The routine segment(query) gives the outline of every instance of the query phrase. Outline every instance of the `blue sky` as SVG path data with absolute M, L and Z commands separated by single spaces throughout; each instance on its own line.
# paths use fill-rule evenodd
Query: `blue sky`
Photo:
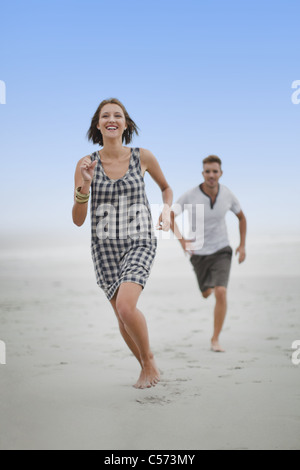
M 6 105 L 0 105 L 0 139 L 2 211 L 1 233 L 69 233 L 76 237 L 76 228 L 72 226 L 71 216 L 74 171 L 78 159 L 98 149 L 85 139 L 91 118 L 102 99 L 114 96 L 123 102 L 140 129 L 140 135 L 132 145 L 148 148 L 157 156 L 177 198 L 185 191 L 201 182 L 201 159 L 212 153 L 219 155 L 225 164 L 223 182 L 236 193 L 249 219 L 251 233 L 300 234 L 299 202 L 300 146 L 299 132 L 300 106 L 292 103 L 292 83 L 300 78 L 300 31 L 299 24 L 300 4 L 298 0 L 205 0 L 104 1 L 100 0 L 0 0 L 0 79 L 6 83 Z M 157 205 L 160 201 L 160 193 L 148 176 L 147 185 L 150 202 Z

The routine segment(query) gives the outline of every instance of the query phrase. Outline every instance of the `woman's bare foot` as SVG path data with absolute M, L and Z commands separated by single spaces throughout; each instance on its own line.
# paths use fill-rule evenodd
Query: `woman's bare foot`
M 160 373 L 156 365 L 154 358 L 147 363 L 145 363 L 143 367 L 138 381 L 134 386 L 135 388 L 140 389 L 144 389 L 154 387 L 159 383 L 160 379 Z
M 225 351 L 220 345 L 219 340 L 212 340 L 211 343 L 211 349 L 213 352 L 220 353 L 225 353 Z

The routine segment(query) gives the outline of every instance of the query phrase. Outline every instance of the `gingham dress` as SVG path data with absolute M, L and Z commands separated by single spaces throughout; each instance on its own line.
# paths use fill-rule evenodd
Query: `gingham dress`
M 91 190 L 91 205 L 92 255 L 98 285 L 103 289 L 108 299 L 111 300 L 122 283 L 126 282 L 137 283 L 144 288 L 148 279 L 156 255 L 157 241 L 154 231 L 149 203 L 145 191 L 145 185 L 142 173 L 139 148 L 131 149 L 131 156 L 129 168 L 124 177 L 117 180 L 112 180 L 106 175 L 101 162 L 100 153 L 96 152 L 91 155 L 91 161 L 99 161 L 95 168 L 95 172 Z

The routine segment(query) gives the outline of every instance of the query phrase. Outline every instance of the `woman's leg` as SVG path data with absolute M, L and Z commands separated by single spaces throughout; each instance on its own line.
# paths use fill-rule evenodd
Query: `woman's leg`
M 117 293 L 114 298 L 111 300 L 111 304 L 114 310 L 118 320 L 119 326 L 120 331 L 123 338 L 129 348 L 140 364 L 142 367 L 142 364 L 139 350 L 135 343 L 131 338 L 127 332 L 124 324 L 117 310 L 116 303 Z
M 142 289 L 140 285 L 133 283 L 122 283 L 116 297 L 116 309 L 118 317 L 123 325 L 125 331 L 121 332 L 126 333 L 123 337 L 130 348 L 141 364 L 142 370 L 140 377 L 135 387 L 138 388 L 149 388 L 156 385 L 160 379 L 160 373 L 155 363 L 153 354 L 150 348 L 148 329 L 146 321 L 142 313 L 137 309 L 137 305 Z

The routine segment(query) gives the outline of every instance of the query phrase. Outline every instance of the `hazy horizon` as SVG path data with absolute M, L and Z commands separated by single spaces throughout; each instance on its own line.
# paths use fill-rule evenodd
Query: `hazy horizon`
M 0 59 L 0 79 L 5 85 L 5 104 L 0 105 L 0 145 L 3 203 L 1 217 L 1 232 L 9 235 L 43 232 L 52 233 L 65 231 L 76 238 L 78 233 L 71 228 L 75 168 L 79 159 L 98 149 L 87 141 L 86 133 L 98 104 L 107 97 L 116 96 L 123 102 L 140 129 L 140 134 L 130 146 L 149 148 L 158 159 L 177 200 L 182 194 L 202 181 L 202 159 L 210 154 L 218 154 L 223 160 L 224 175 L 221 181 L 238 197 L 249 222 L 249 233 L 265 233 L 300 234 L 299 201 L 300 148 L 299 135 L 300 107 L 293 88 L 299 79 L 299 51 L 296 47 L 300 39 L 299 25 L 300 3 L 295 0 L 258 1 L 216 0 L 159 1 L 145 2 L 116 0 L 113 4 L 90 0 L 40 2 L 36 0 L 16 1 L 1 4 Z M 161 194 L 156 184 L 147 176 L 145 181 L 150 204 L 161 204 Z

